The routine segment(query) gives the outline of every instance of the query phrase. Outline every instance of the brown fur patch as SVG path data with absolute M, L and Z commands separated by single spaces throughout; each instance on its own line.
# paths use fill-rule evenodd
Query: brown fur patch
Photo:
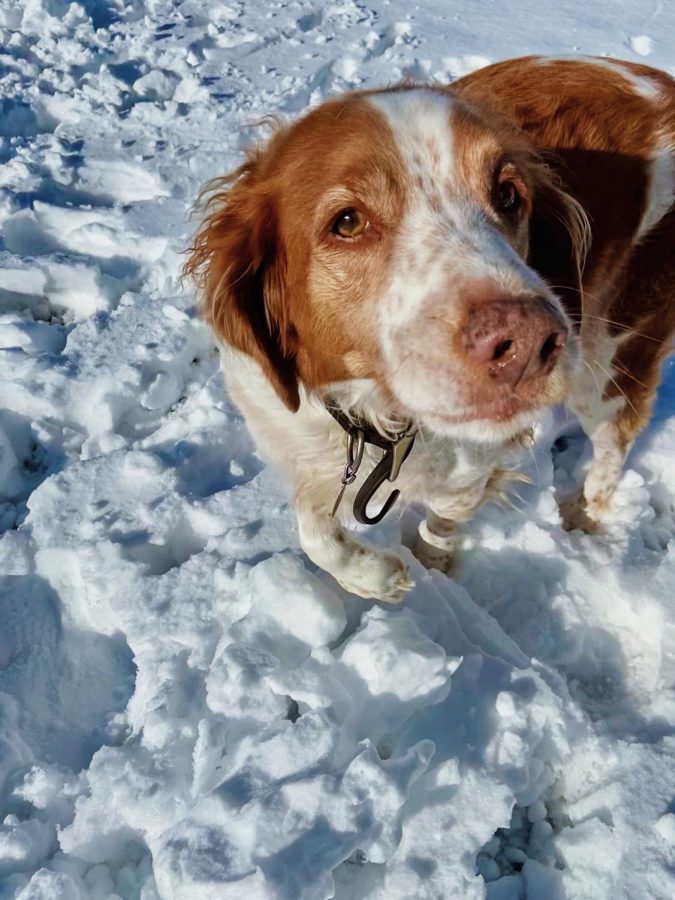
M 207 185 L 206 216 L 195 237 L 184 272 L 196 279 L 203 292 L 206 318 L 222 340 L 256 359 L 288 407 L 297 410 L 299 379 L 309 388 L 350 377 L 372 376 L 378 353 L 373 341 L 373 307 L 368 305 L 384 275 L 392 243 L 382 236 L 394 233 L 403 211 L 405 174 L 390 132 L 381 115 L 358 95 L 352 95 L 323 105 L 290 128 L 278 131 L 266 147 L 254 150 L 236 173 Z M 351 245 L 330 235 L 330 222 L 341 210 L 353 207 L 361 209 L 370 221 L 368 234 Z M 373 141 L 379 149 L 373 156 Z
M 534 56 L 490 66 L 457 81 L 451 88 L 461 96 L 508 117 L 532 139 L 535 149 L 546 158 L 561 180 L 563 188 L 581 204 L 590 222 L 592 242 L 584 270 L 584 290 L 603 296 L 612 294 L 630 259 L 633 240 L 644 212 L 648 182 L 648 164 L 660 130 L 670 136 L 675 146 L 675 82 L 666 75 L 642 65 L 621 63 L 610 69 L 604 59 L 597 64 L 581 61 L 547 61 Z M 646 78 L 655 88 L 654 98 L 638 94 L 631 76 Z M 599 313 L 591 297 L 589 312 Z

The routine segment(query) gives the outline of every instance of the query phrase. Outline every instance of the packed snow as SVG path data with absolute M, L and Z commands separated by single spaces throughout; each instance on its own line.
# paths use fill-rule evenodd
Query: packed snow
M 630 456 L 616 499 L 613 525 L 602 537 L 562 531 L 555 498 L 572 492 L 589 460 L 588 443 L 563 412 L 550 413 L 522 464 L 530 479 L 506 504 L 485 507 L 468 529 L 456 580 L 425 570 L 403 549 L 417 583 L 403 606 L 386 608 L 348 596 L 301 554 L 286 484 L 260 458 L 222 383 L 213 339 L 199 318 L 195 293 L 178 278 L 193 225 L 186 216 L 203 181 L 234 168 L 267 112 L 293 117 L 336 92 L 414 77 L 444 83 L 491 61 L 533 52 L 603 54 L 648 62 L 675 74 L 675 7 L 669 3 L 538 2 L 360 0 L 302 3 L 291 0 L 0 0 L 0 897 L 19 900 L 362 900 L 479 900 L 673 900 L 675 883 L 675 368 L 667 368 L 654 420 Z M 421 513 L 409 508 L 366 535 L 379 544 L 410 543 Z

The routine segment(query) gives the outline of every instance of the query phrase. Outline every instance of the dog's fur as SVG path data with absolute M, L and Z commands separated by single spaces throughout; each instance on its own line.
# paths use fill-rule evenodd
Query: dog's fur
M 405 500 L 424 503 L 429 513 L 420 530 L 418 554 L 428 565 L 449 568 L 457 529 L 498 485 L 507 447 L 529 431 L 541 407 L 563 401 L 576 413 L 593 444 L 594 458 L 579 502 L 566 511 L 569 523 L 591 526 L 605 517 L 627 451 L 649 418 L 663 359 L 670 350 L 675 315 L 675 81 L 646 66 L 605 60 L 559 60 L 531 57 L 489 66 L 447 87 L 411 86 L 350 94 L 323 104 L 252 152 L 237 173 L 209 185 L 206 213 L 186 267 L 202 288 L 206 316 L 221 342 L 229 387 L 263 453 L 287 471 L 296 499 L 301 544 L 308 556 L 354 593 L 387 601 L 399 601 L 412 584 L 399 557 L 367 547 L 345 530 L 354 494 L 381 451 L 366 456 L 358 481 L 348 489 L 337 520 L 330 517 L 344 463 L 346 435 L 323 406 L 328 395 L 387 435 L 411 420 L 421 432 L 397 482 Z

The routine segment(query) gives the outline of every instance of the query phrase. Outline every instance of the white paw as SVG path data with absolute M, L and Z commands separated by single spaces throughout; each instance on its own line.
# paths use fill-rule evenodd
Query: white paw
M 381 554 L 359 547 L 353 556 L 347 569 L 334 576 L 345 590 L 367 599 L 374 599 L 389 603 L 400 603 L 414 584 L 407 567 L 401 559 L 392 554 Z
M 587 502 L 581 493 L 560 505 L 560 512 L 563 528 L 568 531 L 580 530 L 590 534 L 596 534 L 602 531 L 602 519 L 607 515 L 607 507 L 605 503 L 601 506 Z

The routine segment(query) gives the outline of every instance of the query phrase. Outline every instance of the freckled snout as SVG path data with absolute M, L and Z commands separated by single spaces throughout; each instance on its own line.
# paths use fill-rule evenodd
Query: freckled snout
M 562 318 L 552 305 L 542 298 L 525 297 L 492 301 L 471 307 L 466 325 L 462 332 L 462 342 L 464 353 L 494 383 L 514 389 L 520 384 L 551 373 L 568 340 L 569 330 Z

